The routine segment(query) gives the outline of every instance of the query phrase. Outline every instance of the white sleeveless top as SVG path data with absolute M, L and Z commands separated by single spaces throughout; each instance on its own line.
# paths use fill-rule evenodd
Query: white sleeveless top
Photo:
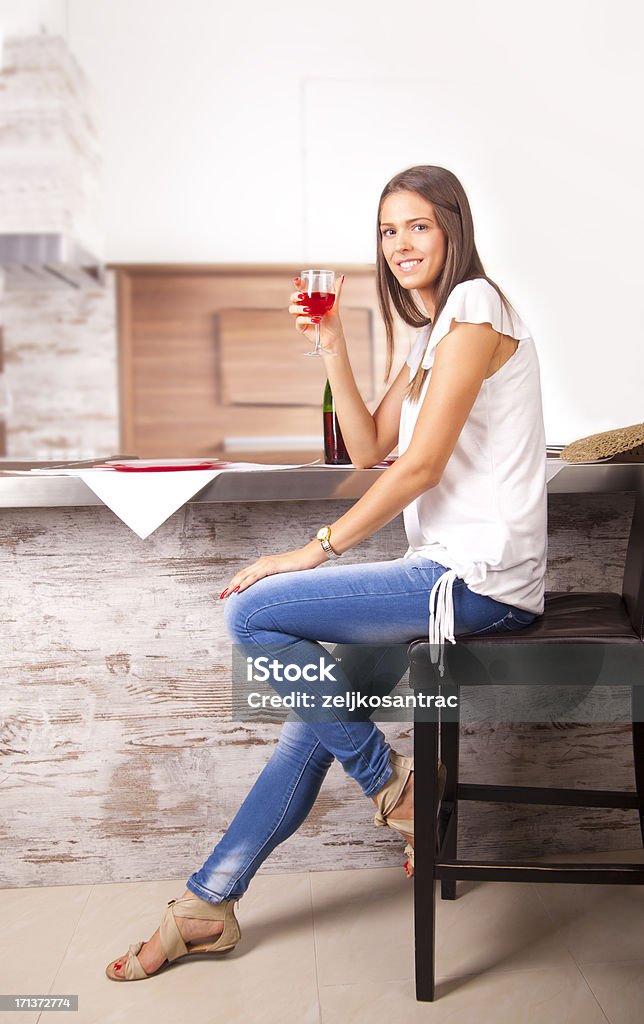
M 439 483 L 413 501 L 403 512 L 409 548 L 405 557 L 422 554 L 449 569 L 437 582 L 430 598 L 430 643 L 454 642 L 451 591 L 454 579 L 461 578 L 471 590 L 536 614 L 543 612 L 547 535 L 546 456 L 538 358 L 532 336 L 513 308 L 510 317 L 496 291 L 483 277 L 458 284 L 452 291 L 436 323 L 421 330 L 407 361 L 412 379 L 420 362 L 429 370 L 418 403 L 403 400 L 399 436 L 400 455 L 408 448 L 430 378 L 436 348 L 454 321 L 478 324 L 490 323 L 496 331 L 519 340 L 517 350 L 497 372 L 484 381 Z

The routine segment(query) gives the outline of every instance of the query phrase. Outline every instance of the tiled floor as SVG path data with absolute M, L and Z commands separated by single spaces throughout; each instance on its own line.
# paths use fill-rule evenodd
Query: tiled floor
M 111 983 L 104 975 L 105 964 L 154 930 L 167 901 L 183 891 L 182 880 L 0 891 L 0 993 L 79 994 L 79 1012 L 8 1012 L 0 1014 L 0 1024 L 73 1021 L 77 1024 L 302 1024 L 369 1024 L 428 1021 L 444 1024 L 638 1024 L 644 1020 L 644 889 L 639 887 L 459 883 L 459 899 L 438 904 L 438 999 L 432 1004 L 415 1002 L 413 983 L 412 886 L 400 868 L 258 876 L 237 909 L 244 939 L 228 956 L 178 963 L 147 982 L 126 984 Z M 642 860 L 642 850 L 619 859 Z

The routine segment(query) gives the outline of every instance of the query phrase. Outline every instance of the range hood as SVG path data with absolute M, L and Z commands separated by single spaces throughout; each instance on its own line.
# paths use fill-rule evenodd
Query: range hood
M 5 37 L 0 54 L 0 132 L 3 142 L 0 151 L 0 273 L 8 289 L 22 290 L 103 287 L 105 275 L 101 260 L 103 237 L 100 147 L 94 121 L 95 102 L 90 85 L 64 39 L 45 33 Z
M 80 288 L 105 286 L 105 272 L 103 264 L 92 256 L 70 237 L 61 233 L 0 233 L 0 266 L 4 272 L 5 288 L 20 290 L 32 288 L 44 289 L 73 287 Z

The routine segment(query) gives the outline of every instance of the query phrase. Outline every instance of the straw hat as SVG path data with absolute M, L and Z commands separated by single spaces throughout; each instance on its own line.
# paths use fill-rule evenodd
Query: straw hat
M 595 434 L 574 441 L 564 447 L 560 454 L 561 459 L 572 462 L 583 462 L 609 458 L 620 454 L 625 461 L 644 461 L 644 422 Z

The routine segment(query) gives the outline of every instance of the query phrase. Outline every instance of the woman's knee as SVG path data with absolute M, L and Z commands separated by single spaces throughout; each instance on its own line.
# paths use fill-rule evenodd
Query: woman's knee
M 226 601 L 224 616 L 225 625 L 233 642 L 241 643 L 250 638 L 253 632 L 262 629 L 270 630 L 274 628 L 269 616 L 261 614 L 270 610 L 271 603 L 269 582 L 273 577 L 269 577 L 258 581 L 244 591 L 231 595 Z
M 252 599 L 252 587 L 240 593 L 230 596 L 226 601 L 224 612 L 224 621 L 228 632 L 233 642 L 241 643 L 249 637 L 248 622 L 250 617 L 255 609 L 255 603 Z
M 290 756 L 295 754 L 300 756 L 304 753 L 308 754 L 309 762 L 324 770 L 328 769 L 334 759 L 332 754 L 320 743 L 316 735 L 309 724 L 297 718 L 289 718 L 283 723 L 278 740 L 277 746 L 280 752 Z

